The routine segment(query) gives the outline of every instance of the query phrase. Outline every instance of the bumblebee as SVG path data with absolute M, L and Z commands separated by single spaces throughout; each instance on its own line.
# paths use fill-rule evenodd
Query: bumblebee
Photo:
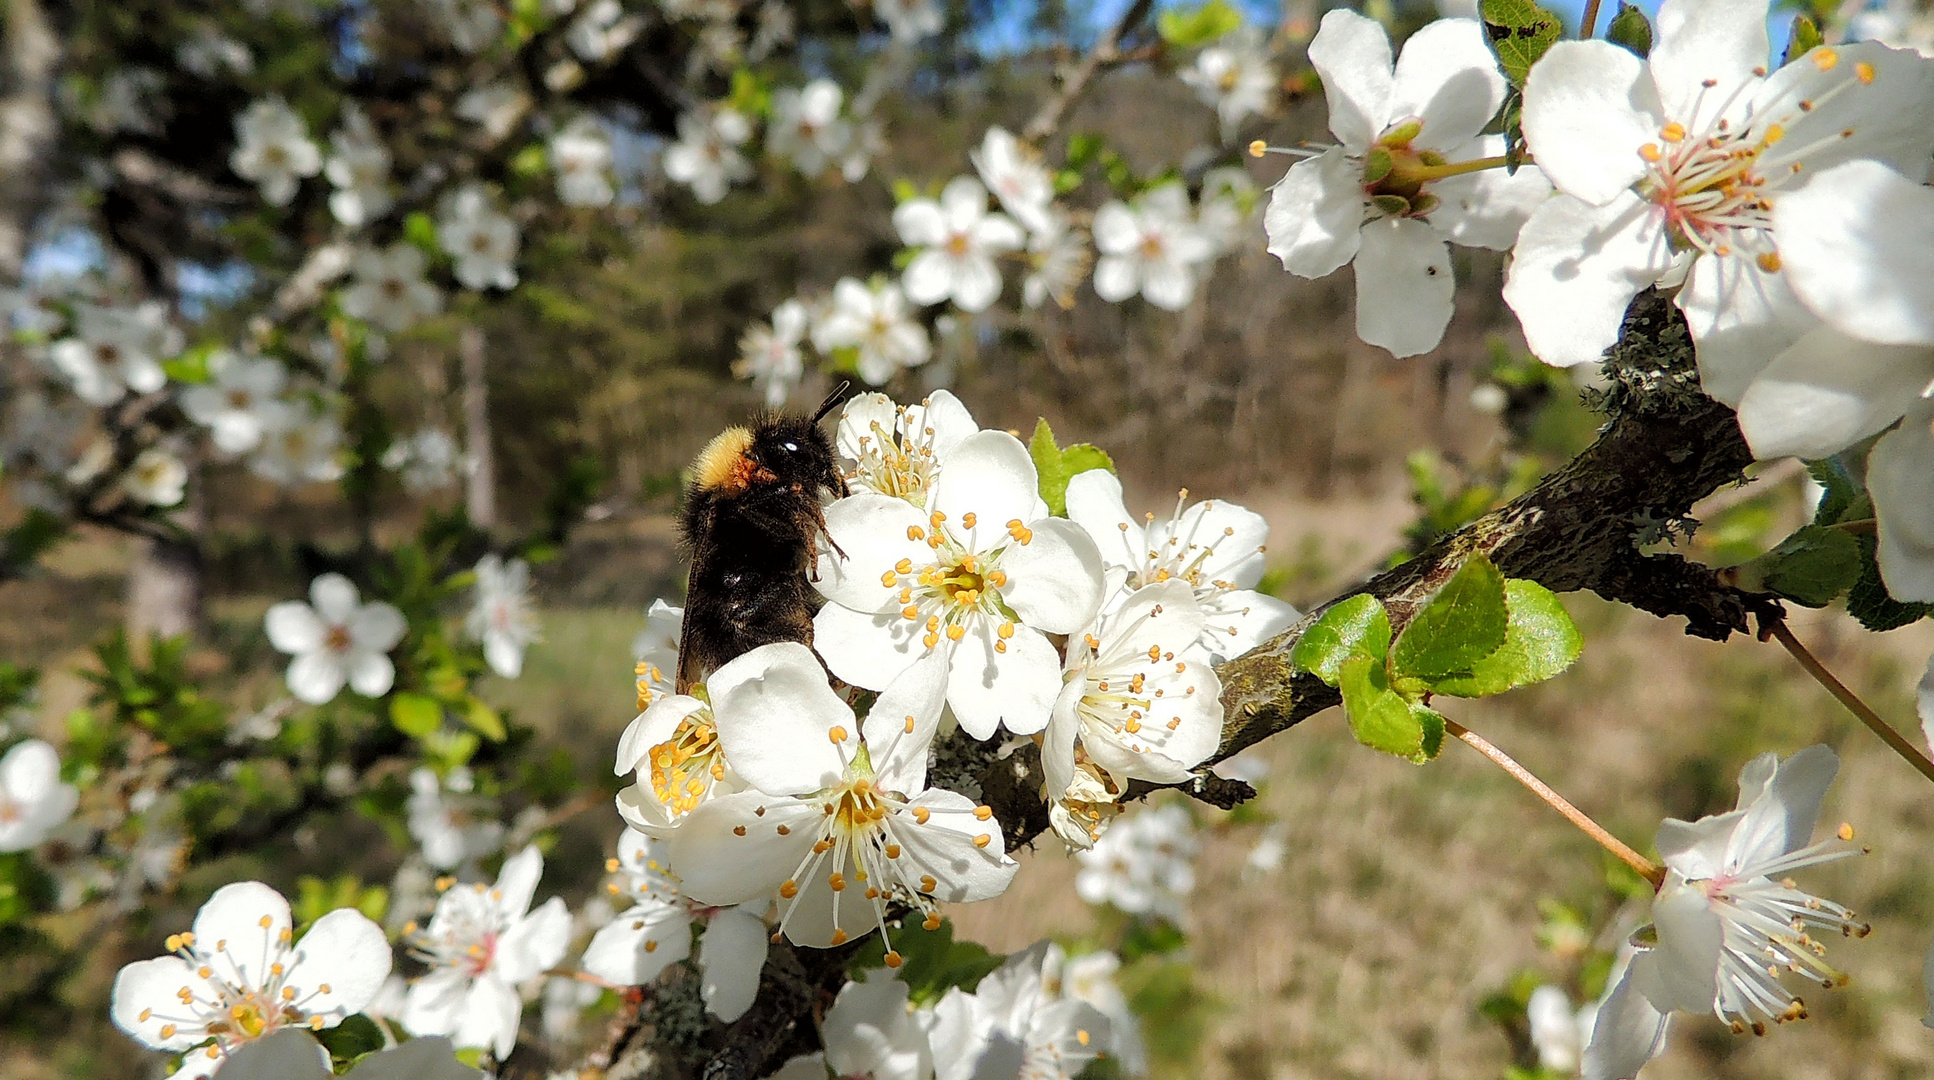
M 691 560 L 676 682 L 677 693 L 687 693 L 723 664 L 757 646 L 782 641 L 812 642 L 812 619 L 820 601 L 811 584 L 825 527 L 824 502 L 849 493 L 830 437 L 817 426 L 846 389 L 842 384 L 812 416 L 765 415 L 748 426 L 729 428 L 714 438 L 696 460 L 681 517 L 681 532 Z

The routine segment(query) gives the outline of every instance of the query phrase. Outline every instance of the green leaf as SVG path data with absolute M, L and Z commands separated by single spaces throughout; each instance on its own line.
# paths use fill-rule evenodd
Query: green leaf
M 433 257 L 441 256 L 441 251 L 438 242 L 436 225 L 430 215 L 420 210 L 408 214 L 404 221 L 404 237 L 409 243 Z
M 1812 49 L 1824 44 L 1824 38 L 1815 21 L 1803 13 L 1795 16 L 1792 22 L 1789 43 L 1782 60 L 1782 67 L 1803 56 Z
M 1365 594 L 1357 594 L 1333 605 L 1302 635 L 1292 651 L 1291 662 L 1296 667 L 1314 674 L 1329 685 L 1336 686 L 1344 664 L 1355 657 L 1364 656 L 1382 662 L 1388 651 L 1392 631 L 1386 611 L 1378 598 Z
M 907 925 L 892 934 L 891 946 L 901 954 L 902 964 L 895 975 L 908 986 L 910 999 L 917 1004 L 932 1004 L 954 986 L 971 993 L 982 978 L 1000 966 L 1006 957 L 993 954 L 978 942 L 954 940 L 954 923 L 945 919 L 937 929 L 928 932 L 918 921 L 909 920 Z M 857 978 L 867 971 L 884 967 L 886 944 L 883 938 L 875 936 L 859 949 L 848 965 L 850 977 Z
M 1338 684 L 1353 733 L 1364 745 L 1419 763 L 1434 755 L 1436 747 L 1427 736 L 1425 716 L 1435 718 L 1436 744 L 1441 744 L 1442 720 L 1431 709 L 1408 701 L 1389 687 L 1384 665 L 1369 655 L 1357 655 L 1342 666 Z
M 1877 566 L 1877 539 L 1872 535 L 1856 536 L 1861 548 L 1863 562 L 1860 575 L 1848 593 L 1847 610 L 1869 630 L 1883 632 L 1907 625 L 1934 613 L 1934 605 L 1897 601 L 1887 591 Z
M 1497 650 L 1505 641 L 1508 619 L 1503 577 L 1487 557 L 1479 553 L 1468 557 L 1451 579 L 1421 606 L 1395 641 L 1391 655 L 1391 674 L 1432 681 L 1470 670 L 1474 664 Z
M 1807 469 L 1811 477 L 1824 488 L 1813 522 L 1819 525 L 1831 525 L 1846 519 L 1855 506 L 1864 502 L 1864 488 L 1843 457 L 1837 456 L 1807 463 Z M 1871 505 L 1866 503 L 1862 516 L 1871 516 Z
M 352 1062 L 366 1054 L 382 1050 L 386 1043 L 383 1031 L 373 1020 L 358 1012 L 346 1018 L 334 1026 L 314 1033 L 317 1039 L 335 1060 Z
M 1558 16 L 1531 0 L 1481 0 L 1480 13 L 1489 43 L 1510 83 L 1521 88 L 1531 67 L 1561 35 L 1562 23 Z
M 1860 541 L 1847 530 L 1818 525 L 1807 525 L 1791 535 L 1770 551 L 1731 570 L 1738 587 L 1749 592 L 1769 592 L 1807 607 L 1822 608 L 1853 587 L 1862 574 L 1863 556 Z
M 483 701 L 473 695 L 469 698 L 463 713 L 463 717 L 466 724 L 492 742 L 503 742 L 509 736 L 504 723 L 498 713 Z
M 1066 516 L 1065 496 L 1069 481 L 1079 473 L 1099 469 L 1115 472 L 1112 460 L 1106 452 L 1089 444 L 1075 444 L 1064 449 L 1058 447 L 1048 422 L 1043 417 L 1038 423 L 1029 445 L 1030 454 L 1037 469 L 1039 492 L 1054 516 Z
M 1157 18 L 1157 31 L 1165 43 L 1176 48 L 1194 48 L 1210 44 L 1242 26 L 1242 14 L 1226 0 L 1210 0 L 1196 8 L 1174 8 L 1162 11 Z
M 1504 583 L 1508 619 L 1505 640 L 1495 652 L 1473 663 L 1469 674 L 1457 674 L 1431 682 L 1433 692 L 1468 698 L 1488 696 L 1552 678 L 1570 666 L 1582 650 L 1582 636 L 1556 595 L 1536 582 L 1512 578 Z
M 1607 25 L 1605 37 L 1609 41 L 1625 48 L 1642 58 L 1647 57 L 1654 41 L 1652 26 L 1642 11 L 1637 6 L 1621 1 L 1618 12 Z
M 434 732 L 442 725 L 443 707 L 437 700 L 426 695 L 411 693 L 398 693 L 391 699 L 390 714 L 393 725 L 400 731 L 415 738 L 422 739 Z

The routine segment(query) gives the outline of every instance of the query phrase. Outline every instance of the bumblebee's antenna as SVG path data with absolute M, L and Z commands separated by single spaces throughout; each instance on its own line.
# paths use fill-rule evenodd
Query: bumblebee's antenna
M 851 380 L 843 380 L 827 396 L 811 419 L 815 425 L 831 411 L 834 406 L 839 403 L 841 396 L 851 385 Z

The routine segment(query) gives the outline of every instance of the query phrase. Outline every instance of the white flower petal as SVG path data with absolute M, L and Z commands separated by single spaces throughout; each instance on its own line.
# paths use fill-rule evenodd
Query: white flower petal
M 1934 430 L 1934 403 L 1920 403 L 1907 413 L 1900 428 L 1880 438 L 1869 457 L 1867 479 L 1878 521 L 1878 557 L 1882 580 L 1896 599 L 1913 602 L 1934 602 Z
M 205 998 L 217 996 L 186 962 L 174 955 L 129 964 L 120 969 L 114 981 L 110 1012 L 114 1023 L 130 1036 L 148 1047 L 163 1050 L 183 1050 L 202 1040 L 206 1034 L 198 1025 L 171 1023 L 166 1016 L 174 1011 L 169 1007 L 177 1003 L 177 991 L 187 986 Z M 175 1029 L 167 1039 L 161 1036 L 162 1029 L 170 1025 Z
M 514 984 L 523 982 L 554 966 L 561 961 L 570 944 L 571 932 L 571 916 L 561 897 L 553 897 L 509 928 L 499 940 L 493 970 L 505 981 Z
M 356 693 L 368 697 L 380 697 L 390 690 L 394 682 L 395 668 L 388 656 L 376 653 L 361 652 L 352 654 L 348 661 L 347 674 L 349 684 Z
M 238 985 L 261 986 L 268 980 L 267 958 L 278 951 L 280 934 L 293 928 L 289 904 L 281 894 L 261 882 L 247 881 L 228 884 L 217 890 L 199 911 L 192 927 L 200 950 L 217 953 L 217 942 L 228 942 L 212 964 L 216 977 Z
M 1081 526 L 1065 519 L 1043 518 L 1030 523 L 1031 539 L 1025 543 L 1011 543 L 1003 552 L 1000 565 L 1010 582 L 999 590 L 1002 597 L 1028 625 L 1052 633 L 1074 633 L 1092 620 L 1102 600 L 1103 564 L 1095 542 Z
M 624 986 L 644 985 L 654 981 L 665 968 L 686 958 L 691 950 L 690 916 L 680 905 L 652 900 L 625 911 L 597 931 L 587 947 L 581 962 L 584 971 L 614 984 Z
M 922 873 L 933 876 L 939 884 L 933 897 L 944 902 L 969 902 L 988 899 L 1005 891 L 1019 865 L 1005 855 L 1001 828 L 997 819 L 980 820 L 973 812 L 974 802 L 959 794 L 939 789 L 930 789 L 910 801 L 909 808 L 926 808 L 932 812 L 925 825 L 910 824 L 895 831 L 902 844 L 906 870 L 904 879 L 917 881 Z M 989 839 L 983 844 L 978 841 L 983 835 Z
M 331 911 L 317 920 L 297 943 L 296 957 L 289 967 L 289 984 L 297 987 L 306 1013 L 326 1016 L 329 1027 L 366 1007 L 391 973 L 392 949 L 383 929 L 360 912 L 348 908 Z
M 460 1017 L 451 1038 L 458 1045 L 490 1048 L 499 1060 L 507 1057 L 515 1045 L 522 1008 L 522 1002 L 515 989 L 494 974 L 488 972 L 473 981 L 464 1000 Z
M 946 700 L 948 666 L 944 655 L 936 652 L 907 668 L 879 694 L 862 727 L 863 739 L 869 750 L 877 785 L 890 791 L 916 792 L 925 786 L 928 750 L 935 735 Z
M 1694 260 L 1687 281 L 1676 297 L 1696 346 L 1702 388 L 1711 397 L 1736 407 L 1748 386 L 1773 359 L 1819 323 L 1792 294 L 1784 273 L 1767 273 L 1752 257 L 1702 255 Z
M 401 641 L 407 630 L 407 624 L 399 610 L 386 602 L 373 602 L 359 609 L 349 623 L 351 637 L 359 647 L 375 652 L 387 652 Z
M 1767 67 L 1771 46 L 1767 28 L 1768 14 L 1766 0 L 1663 0 L 1655 21 L 1654 45 L 1648 56 L 1652 77 L 1668 114 L 1680 120 L 1690 130 L 1699 131 L 1719 115 L 1718 110 L 1736 87 L 1758 81 Z M 1707 81 L 1718 83 L 1708 90 Z
M 881 574 L 904 558 L 918 562 L 931 561 L 931 551 L 924 542 L 909 535 L 909 530 L 919 530 L 922 537 L 929 526 L 928 517 L 904 500 L 872 492 L 860 492 L 832 503 L 825 511 L 827 536 L 845 553 L 844 558 L 829 545 L 821 549 L 816 569 L 818 578 L 814 585 L 831 603 L 858 611 L 880 612 L 898 609 L 896 587 L 881 583 Z
M 1325 14 L 1308 48 L 1308 58 L 1321 77 L 1329 110 L 1329 127 L 1350 153 L 1359 154 L 1378 138 L 1392 118 L 1392 99 L 1395 91 L 1391 45 L 1382 25 L 1348 9 L 1334 9 Z
M 1414 116 L 1422 121 L 1422 130 L 1412 145 L 1420 149 L 1449 150 L 1475 138 L 1502 105 L 1508 85 L 1485 38 L 1485 32 L 1477 19 L 1443 18 L 1429 23 L 1408 38 L 1396 63 L 1389 108 L 1389 118 Z
M 1635 989 L 1628 966 L 1597 1011 L 1583 1059 L 1582 1070 L 1584 1080 L 1635 1080 L 1641 1068 L 1663 1049 L 1669 1018 Z
M 523 916 L 528 910 L 542 873 L 542 855 L 534 845 L 528 845 L 505 861 L 495 882 L 493 900 L 497 907 L 514 918 Z
M 901 203 L 892 213 L 892 222 L 903 243 L 912 246 L 932 246 L 944 244 L 948 236 L 948 230 L 942 210 L 939 204 L 930 199 L 918 198 Z
M 947 700 L 964 732 L 977 739 L 989 738 L 1003 724 L 1013 734 L 1031 734 L 1045 727 L 1061 685 L 1059 656 L 1043 634 L 1031 626 L 1020 626 L 1011 638 L 1005 639 L 1006 651 L 997 653 L 995 627 L 984 622 L 974 627 L 954 648 L 948 680 Z
M 1754 799 L 1730 837 L 1724 860 L 1728 874 L 1783 856 L 1808 845 L 1826 793 L 1839 768 L 1838 756 L 1825 745 L 1814 745 L 1798 751 L 1780 763 L 1767 788 Z
M 1784 273 L 1791 288 L 1815 314 L 1850 337 L 1882 343 L 1934 345 L 1934 192 L 1877 162 L 1868 160 L 1845 163 L 1821 173 L 1798 190 L 1782 194 L 1774 205 L 1773 217 Z
M 1098 297 L 1110 303 L 1125 301 L 1140 292 L 1140 264 L 1126 256 L 1114 255 L 1105 255 L 1096 261 L 1093 273 L 1093 286 Z
M 271 644 L 279 651 L 290 654 L 302 654 L 317 650 L 324 642 L 326 628 L 309 604 L 293 600 L 279 602 L 270 608 L 265 618 L 265 629 Z
M 970 551 L 985 552 L 1004 539 L 1010 520 L 1030 521 L 1037 494 L 1038 474 L 1026 447 L 1015 436 L 1000 430 L 985 430 L 965 438 L 952 450 L 927 502 L 929 511 L 943 515 L 948 528 Z M 973 526 L 966 525 L 966 514 L 976 515 Z
M 926 305 L 938 303 L 946 299 L 955 291 L 958 262 L 943 249 L 929 248 L 914 257 L 903 274 L 901 282 L 908 298 L 917 304 Z
M 701 995 L 710 1013 L 728 1023 L 744 1015 L 756 998 L 761 974 L 769 948 L 769 932 L 764 921 L 744 907 L 726 909 L 715 914 L 700 939 L 696 962 L 700 972 Z
M 1645 62 L 1624 48 L 1602 41 L 1559 41 L 1532 67 L 1524 92 L 1523 126 L 1526 140 L 1540 167 L 1558 190 L 1593 205 L 1604 205 L 1623 194 L 1644 175 L 1645 163 L 1637 152 L 1642 145 L 1656 141 L 1665 117 Z
M 643 766 L 652 748 L 671 739 L 680 723 L 693 713 L 707 706 L 700 699 L 687 695 L 661 695 L 627 726 L 619 742 L 614 773 L 622 776 L 633 772 Z
M 1127 510 L 1119 477 L 1105 469 L 1096 469 L 1078 474 L 1070 480 L 1066 493 L 1067 517 L 1084 529 L 1095 543 L 1105 565 L 1132 568 L 1139 567 L 1145 559 L 1147 542 L 1142 524 Z
M 1365 342 L 1385 348 L 1398 358 L 1429 352 L 1439 344 L 1452 313 L 1455 282 L 1446 244 L 1424 221 L 1390 218 L 1366 223 L 1361 230 L 1362 246 L 1354 263 L 1357 284 L 1356 321 L 1358 335 Z
M 859 735 L 852 709 L 832 691 L 825 670 L 809 648 L 793 641 L 763 645 L 729 662 L 709 679 L 720 746 L 733 769 L 751 785 L 770 795 L 800 795 L 835 784 L 845 771 L 845 756 L 852 752 L 829 736 L 829 732 L 844 731 L 847 739 Z
M 833 674 L 848 683 L 868 689 L 883 689 L 929 651 L 919 640 L 922 624 L 905 619 L 898 610 L 872 615 L 854 611 L 835 603 L 826 603 L 814 617 L 815 648 Z
M 294 696 L 307 704 L 320 705 L 334 699 L 347 681 L 348 673 L 342 663 L 326 653 L 314 652 L 296 656 L 286 672 L 286 682 Z
M 1278 256 L 1287 271 L 1310 279 L 1323 277 L 1355 258 L 1366 206 L 1356 164 L 1337 147 L 1312 158 L 1297 162 L 1272 188 L 1264 220 L 1269 253 Z
M 696 902 L 719 906 L 737 905 L 773 894 L 811 848 L 821 813 L 816 805 L 790 798 L 774 798 L 753 790 L 717 797 L 696 807 L 668 838 L 667 859 L 680 880 L 685 894 Z
M 318 616 L 326 623 L 340 625 L 348 624 L 356 614 L 359 604 L 359 594 L 354 584 L 341 574 L 331 572 L 319 576 L 312 582 L 310 590 L 312 604 Z
M 1850 339 L 1831 326 L 1821 326 L 1806 335 L 1776 357 L 1749 385 L 1737 406 L 1740 427 L 1756 456 L 1763 459 L 1790 456 L 1812 459 L 1825 458 L 1892 425 L 1934 382 L 1934 347 L 1881 345 Z
M 1501 169 L 1490 169 L 1433 182 L 1429 189 L 1442 203 L 1428 215 L 1431 225 L 1456 244 L 1506 251 L 1515 244 L 1525 221 L 1552 192 L 1550 182 L 1535 165 L 1523 165 L 1513 174 Z M 1451 155 L 1455 161 L 1502 155 L 1504 148 L 1502 136 L 1485 136 L 1467 145 L 1465 151 Z
M 1624 314 L 1633 297 L 1671 268 L 1671 254 L 1653 206 L 1626 191 L 1599 208 L 1562 193 L 1539 205 L 1521 231 L 1502 294 L 1519 319 L 1532 352 L 1548 364 L 1566 367 L 1596 362 L 1617 339 Z
M 1639 988 L 1659 1011 L 1711 1012 L 1717 996 L 1717 980 L 1725 932 L 1720 917 L 1713 912 L 1702 889 L 1670 874 L 1654 903 L 1652 912 L 1659 939 L 1658 948 L 1634 958 L 1633 973 Z

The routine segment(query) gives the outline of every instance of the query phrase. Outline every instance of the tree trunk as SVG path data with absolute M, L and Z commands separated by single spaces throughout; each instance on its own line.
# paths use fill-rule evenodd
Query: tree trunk
M 126 624 L 128 636 L 137 648 L 151 636 L 169 637 L 193 633 L 200 622 L 202 611 L 202 568 L 199 550 L 194 544 L 140 537 L 135 559 L 129 573 Z
M 494 472 L 485 370 L 485 341 L 482 331 L 474 326 L 466 326 L 460 334 L 459 345 L 462 369 L 463 401 L 467 465 L 466 512 L 473 525 L 485 531 L 495 526 Z
M 33 221 L 44 200 L 43 168 L 58 130 L 51 96 L 61 49 L 37 0 L 7 0 L 4 33 L 4 56 L 0 56 L 0 83 L 6 90 L 0 101 L 0 282 L 12 284 L 20 279 Z

